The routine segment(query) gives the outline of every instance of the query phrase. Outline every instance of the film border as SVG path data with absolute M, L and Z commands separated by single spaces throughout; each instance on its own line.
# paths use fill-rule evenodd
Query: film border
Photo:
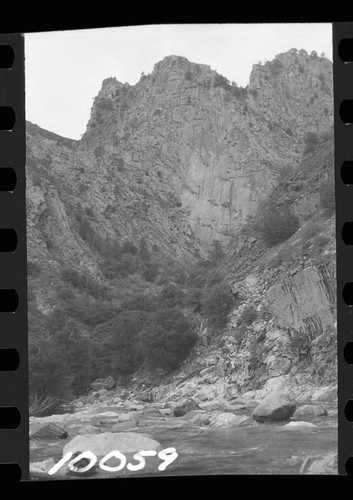
M 28 402 L 27 311 L 26 242 L 25 187 L 25 99 L 24 76 L 24 35 L 18 34 L 0 34 L 0 46 L 10 46 L 14 50 L 11 58 L 11 50 L 2 49 L 9 64 L 0 70 L 0 107 L 12 107 L 15 114 L 15 121 L 13 128 L 0 130 L 0 179 L 1 183 L 0 202 L 0 228 L 13 229 L 17 235 L 16 249 L 0 253 L 0 285 L 2 300 L 0 318 L 1 326 L 0 349 L 13 349 L 19 361 L 18 370 L 12 368 L 8 360 L 5 367 L 0 366 L 0 385 L 1 389 L 0 410 L 0 477 L 6 479 L 20 475 L 22 480 L 29 478 L 29 435 Z M 15 306 L 11 298 L 15 297 Z
M 28 412 L 27 319 L 26 239 L 25 198 L 25 125 L 24 58 L 24 37 L 20 34 L 0 35 L 0 45 L 10 44 L 14 49 L 15 59 L 11 70 L 0 70 L 0 106 L 11 105 L 16 113 L 16 124 L 12 132 L 0 131 L 0 169 L 13 168 L 16 174 L 17 182 L 13 192 L 0 192 L 1 209 L 0 227 L 14 228 L 18 236 L 18 245 L 15 252 L 0 254 L 1 283 L 0 288 L 15 289 L 19 297 L 19 305 L 15 312 L 0 314 L 2 334 L 0 341 L 0 348 L 16 348 L 21 360 L 19 369 L 14 372 L 1 371 L 0 376 L 2 391 L 0 407 L 17 407 L 21 414 L 21 422 L 16 429 L 0 429 L 1 442 L 0 453 L 0 475 L 4 477 L 5 464 L 18 464 L 22 472 L 22 480 L 27 480 L 29 463 Z M 342 227 L 351 216 L 352 211 L 351 194 L 352 186 L 344 185 L 340 174 L 343 161 L 353 161 L 353 143 L 350 139 L 352 127 L 344 123 L 341 119 L 339 110 L 342 100 L 352 98 L 351 90 L 353 82 L 353 64 L 348 64 L 341 60 L 338 51 L 339 42 L 344 38 L 352 38 L 353 23 L 333 23 L 333 49 L 335 136 L 336 221 L 337 273 L 338 377 L 339 424 L 338 429 L 338 453 L 339 474 L 347 474 L 346 462 L 352 455 L 353 427 L 345 414 L 345 408 L 353 393 L 350 383 L 353 368 L 344 359 L 344 348 L 351 339 L 351 304 L 347 304 L 342 297 L 344 285 L 348 282 L 353 282 L 353 271 L 350 246 L 344 244 L 342 237 Z

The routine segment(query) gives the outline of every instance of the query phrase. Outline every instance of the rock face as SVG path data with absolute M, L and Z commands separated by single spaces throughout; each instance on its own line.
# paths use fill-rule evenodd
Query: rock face
M 122 453 L 134 453 L 143 450 L 153 450 L 158 451 L 162 449 L 162 446 L 156 441 L 143 435 L 132 432 L 114 433 L 108 432 L 95 435 L 81 435 L 77 436 L 64 447 L 63 456 L 69 452 L 77 453 L 75 452 L 91 451 L 96 455 L 98 459 L 103 457 L 107 454 L 114 450 L 118 450 Z
M 118 234 L 133 241 L 143 235 L 163 251 L 179 256 L 191 256 L 196 249 L 202 252 L 216 239 L 224 242 L 246 222 L 246 217 L 254 213 L 258 202 L 275 184 L 284 158 L 288 164 L 296 165 L 302 156 L 305 134 L 310 131 L 317 133 L 325 132 L 333 122 L 332 105 L 332 63 L 326 59 L 309 55 L 302 51 L 279 54 L 275 60 L 264 65 L 254 65 L 248 88 L 244 89 L 229 84 L 222 76 L 207 66 L 190 62 L 182 57 L 171 56 L 156 64 L 151 75 L 145 76 L 134 86 L 123 85 L 113 78 L 105 80 L 94 102 L 86 132 L 80 141 L 64 139 L 29 123 L 27 127 L 27 144 L 29 257 L 34 260 L 55 260 L 58 250 L 65 261 L 95 273 L 97 269 L 86 242 L 79 238 L 73 220 L 79 215 L 76 208 L 77 202 L 82 206 L 81 216 L 88 210 L 92 229 L 103 236 L 114 237 Z
M 288 394 L 279 392 L 270 395 L 261 402 L 255 409 L 252 414 L 253 419 L 259 422 L 273 422 L 286 420 L 290 418 L 294 413 L 296 409 L 296 405 L 289 396 Z

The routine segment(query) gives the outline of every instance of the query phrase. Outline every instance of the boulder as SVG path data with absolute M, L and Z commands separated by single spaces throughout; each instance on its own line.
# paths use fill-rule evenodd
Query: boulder
M 115 424 L 111 427 L 110 432 L 122 432 L 128 430 L 137 428 L 139 423 L 134 419 L 126 421 L 120 422 L 119 422 Z
M 195 413 L 191 419 L 190 417 L 187 421 L 192 425 L 199 426 L 206 426 L 210 424 L 210 413 L 206 412 L 201 412 L 203 413 Z M 192 413 L 194 412 L 189 412 Z
M 120 414 L 118 418 L 118 423 L 125 422 L 129 422 L 133 421 L 138 423 L 140 419 L 141 415 L 141 412 L 135 412 L 131 411 L 133 412 L 124 413 Z
M 201 408 L 206 411 L 225 411 L 228 409 L 229 405 L 226 401 L 219 400 L 215 400 L 213 401 L 209 401 L 202 403 L 201 404 Z
M 200 377 L 205 377 L 203 376 L 209 375 L 215 372 L 216 371 L 216 367 L 214 366 L 210 366 L 212 367 L 204 368 L 200 373 Z
M 249 419 L 248 418 L 247 416 L 243 416 L 235 415 L 232 413 L 224 412 L 217 415 L 216 415 L 214 419 L 211 419 L 211 424 L 213 427 L 220 428 L 225 428 L 231 426 L 237 426 Z
M 304 474 L 311 475 L 309 474 L 318 475 L 338 475 L 338 457 L 337 453 L 332 453 L 324 457 L 320 456 L 307 457 L 304 461 L 300 469 L 300 474 Z
M 328 414 L 327 410 L 321 406 L 317 405 L 304 405 L 297 408 L 297 409 L 294 414 L 293 418 L 314 417 L 318 417 L 327 416 Z
M 67 431 L 63 428 L 53 423 L 30 422 L 30 428 L 29 437 L 32 439 L 45 439 L 49 440 L 66 439 L 68 435 Z
M 160 416 L 162 415 L 160 410 L 152 407 L 153 408 L 148 408 L 144 409 L 143 414 L 143 416 Z
M 144 450 L 151 450 L 160 451 L 162 448 L 161 444 L 151 438 L 135 432 L 108 432 L 94 435 L 78 435 L 67 444 L 63 450 L 63 456 L 70 451 L 74 453 L 79 452 L 90 451 L 96 455 L 99 460 L 107 454 L 114 450 L 118 450 L 122 453 L 135 453 Z
M 95 434 L 100 433 L 100 429 L 97 427 L 93 425 L 87 425 L 80 428 L 78 433 L 82 435 L 83 434 L 87 435 L 88 434 Z
M 98 391 L 103 388 L 103 379 L 97 379 L 93 382 L 92 382 L 90 386 L 92 390 L 97 391 Z
M 185 398 L 183 399 L 178 401 L 175 407 L 174 408 L 173 414 L 175 417 L 179 417 L 183 416 L 188 412 L 194 410 L 199 410 L 201 409 L 197 403 L 191 398 Z
M 124 406 L 126 409 L 134 411 L 134 410 L 138 411 L 140 410 L 144 410 L 145 406 L 143 404 L 135 403 L 132 402 L 128 400 L 127 399 L 124 403 Z
M 296 429 L 297 428 L 316 428 L 318 427 L 314 424 L 309 422 L 303 421 L 293 421 L 289 423 L 285 425 L 284 424 L 284 428 Z
M 206 412 L 205 410 L 201 409 L 199 410 L 193 410 L 188 412 L 183 416 L 184 420 L 191 420 L 197 415 L 201 414 L 205 414 Z
M 252 413 L 252 418 L 258 422 L 273 422 L 286 420 L 290 418 L 294 413 L 296 409 L 296 405 L 295 403 L 286 392 L 276 392 L 267 396 L 255 409 Z
M 100 417 L 117 418 L 121 417 L 120 416 L 118 413 L 110 411 L 105 411 L 107 412 L 99 413 L 98 416 Z
M 116 381 L 114 380 L 112 376 L 110 376 L 105 379 L 104 379 L 103 383 L 103 387 L 108 390 L 109 390 L 113 389 L 116 385 Z
M 164 409 L 160 409 L 161 416 L 169 416 L 173 414 L 173 410 L 170 408 L 162 408 Z

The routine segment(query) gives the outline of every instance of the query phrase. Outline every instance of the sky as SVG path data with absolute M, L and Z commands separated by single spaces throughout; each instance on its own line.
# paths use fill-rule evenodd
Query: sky
M 65 137 L 79 139 L 85 131 L 94 98 L 98 93 L 105 78 L 116 77 L 119 82 L 134 84 L 138 82 L 143 71 L 146 75 L 151 72 L 155 63 L 170 55 L 183 56 L 195 63 L 206 64 L 239 86 L 246 87 L 253 64 L 273 59 L 276 55 L 294 48 L 304 49 L 310 54 L 314 49 L 320 56 L 323 52 L 332 62 L 332 27 L 330 23 L 260 24 L 181 24 L 134 26 L 25 34 L 26 119 L 42 127 Z

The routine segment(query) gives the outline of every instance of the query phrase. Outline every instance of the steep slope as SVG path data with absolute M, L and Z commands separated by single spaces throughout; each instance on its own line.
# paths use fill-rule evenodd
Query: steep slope
M 181 397 L 191 395 L 197 401 L 203 402 L 228 400 L 240 395 L 243 401 L 260 400 L 272 391 L 285 388 L 298 401 L 337 401 L 336 258 L 333 170 L 334 166 L 333 137 L 328 137 L 311 152 L 306 153 L 295 174 L 288 172 L 270 194 L 274 204 L 278 206 L 289 198 L 290 207 L 302 217 L 301 227 L 288 239 L 269 248 L 264 244 L 254 226 L 249 226 L 229 246 L 216 271 L 226 277 L 230 285 L 234 300 L 228 316 L 226 327 L 216 335 L 200 315 L 200 341 L 193 355 L 179 372 L 153 391 L 157 400 L 176 400 Z
M 316 383 L 331 383 L 335 378 L 335 267 L 334 222 L 332 212 L 327 213 L 323 195 L 333 175 L 333 141 L 332 64 L 326 59 L 294 49 L 263 65 L 254 65 L 248 88 L 239 88 L 209 67 L 192 63 L 183 57 L 170 56 L 156 64 L 151 75 L 143 75 L 135 86 L 120 83 L 114 78 L 107 78 L 93 104 L 87 130 L 79 142 L 66 139 L 27 123 L 27 216 L 31 327 L 35 334 L 34 352 L 40 352 L 36 343 L 54 339 L 51 323 L 59 331 L 78 332 L 81 344 L 93 340 L 95 355 L 111 333 L 111 319 L 119 316 L 124 299 L 138 299 L 133 308 L 142 307 L 141 294 L 148 299 L 162 295 L 167 284 L 185 286 L 192 269 L 210 255 L 214 241 L 220 241 L 226 255 L 219 262 L 217 271 L 229 282 L 234 299 L 225 329 L 217 336 L 196 308 L 190 311 L 201 340 L 187 366 L 215 364 L 216 355 L 224 359 L 224 370 L 213 383 L 228 383 L 237 391 L 250 391 L 281 377 Z M 277 212 L 288 206 L 298 218 L 298 232 L 269 249 L 255 223 L 262 200 L 269 200 Z M 192 380 L 184 389 L 193 392 L 198 381 Z M 306 345 L 310 347 L 307 357 L 300 354 Z
M 60 182 L 61 178 L 70 189 L 65 194 L 69 207 L 80 203 L 82 210 L 89 209 L 92 229 L 103 237 L 135 240 L 143 234 L 165 252 L 180 257 L 192 257 L 195 250 L 205 253 L 205 248 L 215 240 L 227 242 L 231 233 L 242 225 L 248 215 L 255 212 L 259 197 L 264 196 L 277 182 L 279 169 L 298 165 L 304 149 L 304 136 L 310 131 L 320 134 L 332 126 L 332 67 L 328 60 L 301 52 L 291 51 L 262 66 L 255 65 L 247 89 L 237 88 L 207 66 L 191 63 L 183 57 L 169 56 L 156 65 L 151 75 L 142 77 L 135 86 L 123 85 L 112 78 L 105 80 L 93 106 L 88 128 L 81 141 L 62 144 L 33 128 L 28 126 L 28 177 L 30 186 L 32 173 L 48 154 L 47 169 L 41 167 L 40 176 L 44 179 L 50 176 Z M 82 261 L 78 251 L 76 260 Z

